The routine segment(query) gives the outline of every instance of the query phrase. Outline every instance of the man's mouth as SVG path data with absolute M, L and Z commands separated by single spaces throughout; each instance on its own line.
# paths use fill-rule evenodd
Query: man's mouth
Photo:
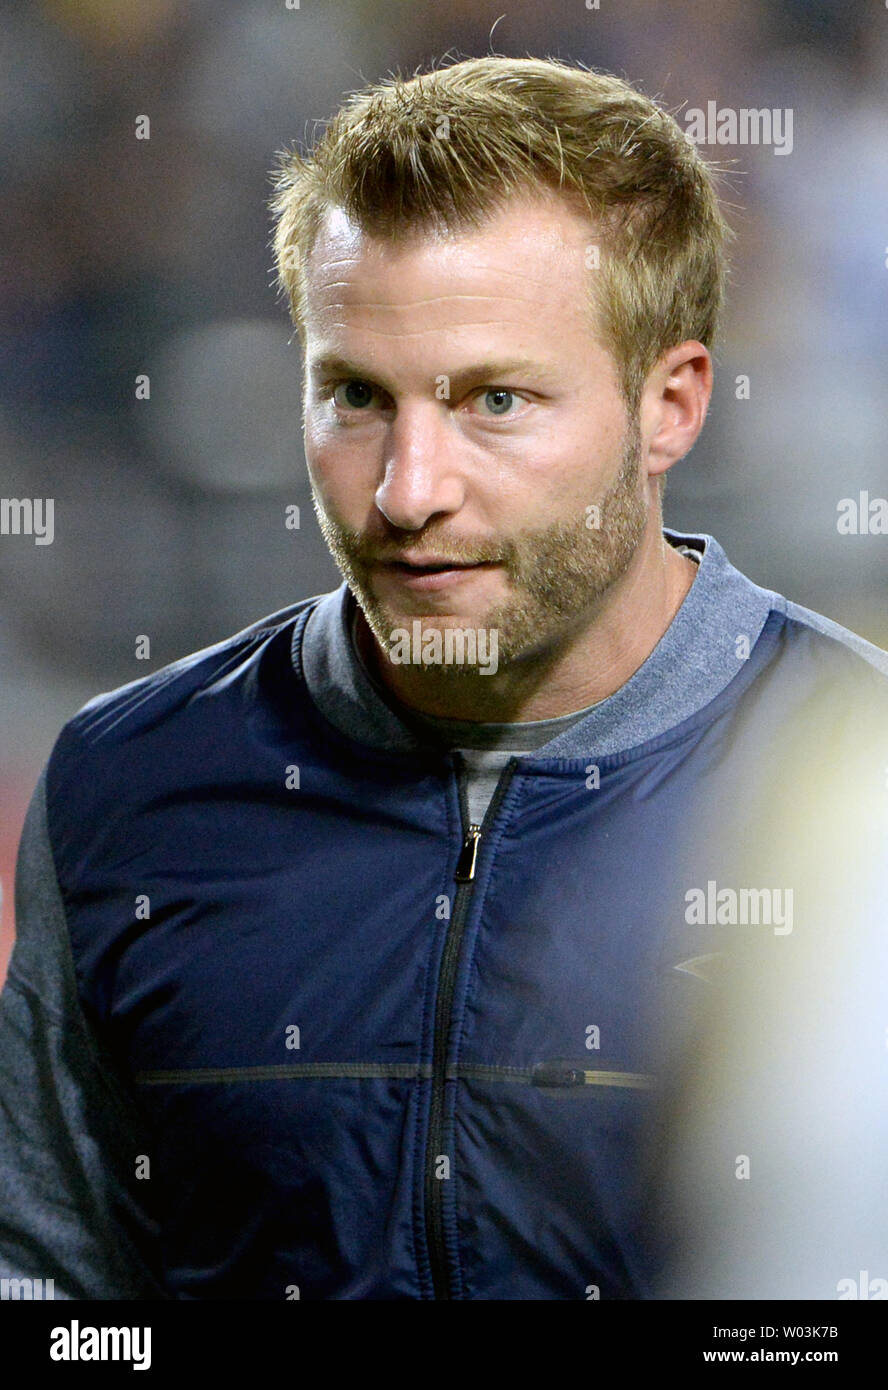
M 445 560 L 416 563 L 405 561 L 395 561 L 387 562 L 388 566 L 409 573 L 434 573 L 460 569 L 475 568 L 478 564 L 490 562 L 468 562 Z
M 464 562 L 441 557 L 417 560 L 394 560 L 378 562 L 378 568 L 394 577 L 397 581 L 411 588 L 435 589 L 447 586 L 485 569 L 494 568 L 498 562 L 492 561 Z

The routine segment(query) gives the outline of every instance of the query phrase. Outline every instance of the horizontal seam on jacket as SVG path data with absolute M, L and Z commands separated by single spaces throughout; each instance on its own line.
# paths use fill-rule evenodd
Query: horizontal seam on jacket
M 139 1071 L 134 1074 L 134 1083 L 144 1085 L 200 1084 L 219 1084 L 255 1081 L 310 1078 L 389 1079 L 431 1079 L 432 1069 L 430 1064 L 389 1064 L 346 1062 L 319 1062 L 246 1067 L 208 1068 L 191 1068 Z M 464 1064 L 447 1071 L 447 1080 L 471 1079 L 533 1084 L 533 1068 Z M 581 1068 L 585 1085 L 645 1088 L 655 1083 L 653 1078 L 643 1074 Z M 563 1089 L 557 1086 L 540 1086 L 540 1089 Z

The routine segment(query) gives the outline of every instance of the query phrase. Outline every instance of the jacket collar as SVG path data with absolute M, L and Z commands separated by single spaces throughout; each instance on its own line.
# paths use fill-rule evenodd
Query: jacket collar
M 711 702 L 741 670 L 773 608 L 786 611 L 783 597 L 754 583 L 732 565 L 718 542 L 708 533 L 686 533 L 663 527 L 664 537 L 673 545 L 687 544 L 703 553 L 696 577 L 669 627 L 644 662 L 623 686 L 536 750 L 531 756 L 567 758 L 620 753 L 667 732 Z M 376 748 L 405 751 L 423 746 L 423 740 L 399 717 L 398 702 L 371 679 L 352 643 L 351 624 L 355 600 L 346 583 L 317 600 L 303 631 L 302 664 L 309 693 L 324 716 L 345 735 Z M 459 746 L 459 724 L 454 720 L 454 746 Z

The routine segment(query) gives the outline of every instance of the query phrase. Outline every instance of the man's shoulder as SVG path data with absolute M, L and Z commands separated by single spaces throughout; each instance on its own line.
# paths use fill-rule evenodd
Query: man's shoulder
M 788 627 L 798 636 L 803 636 L 838 669 L 844 670 L 851 678 L 859 677 L 866 684 L 877 690 L 882 689 L 888 695 L 888 651 L 834 620 L 821 613 L 784 598 L 783 605 Z
M 869 761 L 888 758 L 888 651 L 823 614 L 787 599 L 781 599 L 779 620 L 772 611 L 777 660 L 765 664 L 763 691 L 771 715 L 785 735 L 795 742 L 813 737 L 826 761 L 860 755 Z
M 282 658 L 288 675 L 295 679 L 295 673 L 289 659 L 293 631 L 301 617 L 323 598 L 323 594 L 310 597 L 271 613 L 220 641 L 199 649 L 144 675 L 92 697 L 64 724 L 55 743 L 52 760 L 57 763 L 65 752 L 75 747 L 80 751 L 95 745 L 111 746 L 127 742 L 144 729 L 156 728 L 164 719 L 213 688 L 221 689 L 226 678 L 246 678 L 250 664 L 258 660 L 262 651 L 276 638 L 282 645 Z
M 686 532 L 664 527 L 664 534 L 673 546 L 684 545 L 703 552 L 701 573 L 680 613 L 691 610 L 694 595 L 697 600 L 690 623 L 691 647 L 704 657 L 725 647 L 732 653 L 740 637 L 746 636 L 744 665 L 705 709 L 717 714 L 729 706 L 761 709 L 779 724 L 795 718 L 806 706 L 823 711 L 827 720 L 854 720 L 856 711 L 872 712 L 888 725 L 888 651 L 847 626 L 762 584 L 734 565 L 717 539 L 704 530 Z

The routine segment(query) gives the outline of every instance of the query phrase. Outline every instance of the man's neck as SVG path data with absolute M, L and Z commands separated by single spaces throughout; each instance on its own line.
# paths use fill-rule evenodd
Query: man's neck
M 605 598 L 597 614 L 558 644 L 537 656 L 503 665 L 490 675 L 442 674 L 432 668 L 393 664 L 378 645 L 360 609 L 357 613 L 356 635 L 363 658 L 380 683 L 399 700 L 419 712 L 437 717 L 488 723 L 524 722 L 558 717 L 602 701 L 622 687 L 649 656 L 673 620 L 696 577 L 697 565 L 674 549 L 659 530 L 641 545 L 632 565 Z

